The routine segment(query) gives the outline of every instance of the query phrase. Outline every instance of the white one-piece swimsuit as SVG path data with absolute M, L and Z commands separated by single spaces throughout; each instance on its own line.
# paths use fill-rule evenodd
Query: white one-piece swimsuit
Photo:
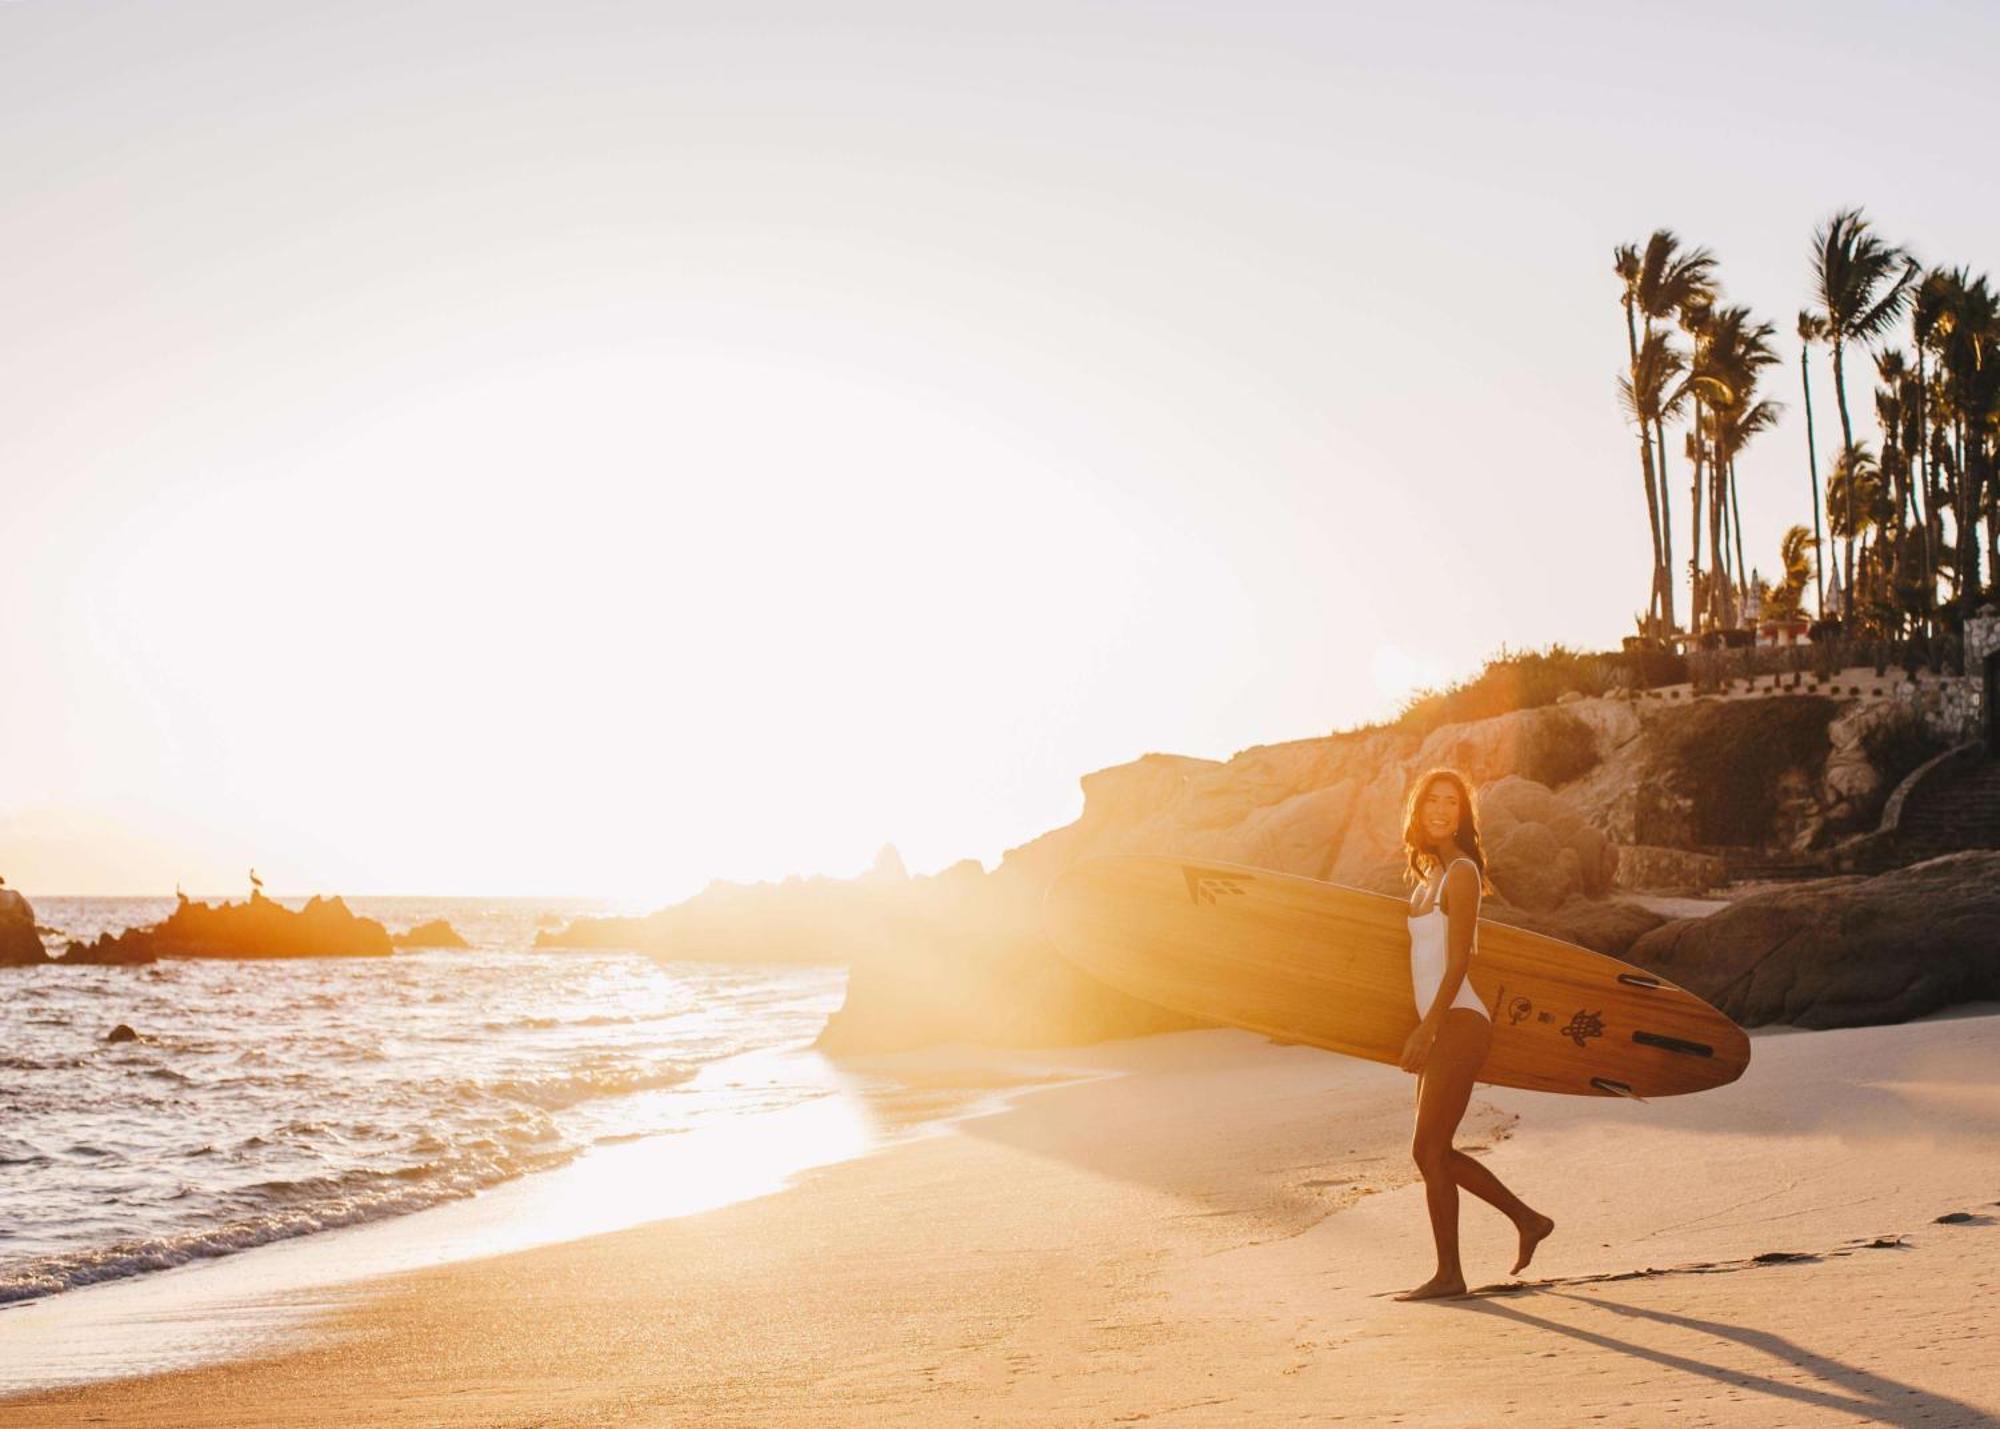
M 1420 1018 L 1430 1011 L 1448 966 L 1447 942 L 1448 920 L 1438 903 L 1450 865 L 1441 875 L 1427 911 L 1409 916 L 1411 978 L 1417 1011 Z M 1469 968 L 1449 1006 L 1476 1011 L 1490 1020 L 1490 1015 L 1474 990 Z M 1424 885 L 1413 896 L 1413 904 L 1430 886 Z M 1475 938 L 1472 951 L 1476 961 L 1477 937 L 1475 925 Z M 1470 858 L 1453 861 L 1471 863 Z

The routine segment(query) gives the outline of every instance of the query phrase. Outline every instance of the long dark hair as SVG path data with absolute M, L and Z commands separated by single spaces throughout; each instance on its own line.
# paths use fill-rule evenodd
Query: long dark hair
M 1451 783 L 1458 792 L 1460 803 L 1457 841 L 1468 853 L 1477 867 L 1483 894 L 1493 892 L 1487 870 L 1487 859 L 1478 831 L 1477 808 L 1471 786 L 1463 775 L 1450 767 L 1435 767 L 1422 773 L 1414 782 L 1407 797 L 1403 830 L 1403 850 L 1406 862 L 1405 881 L 1413 885 L 1426 880 L 1430 868 L 1438 862 L 1422 836 L 1420 822 L 1422 804 L 1434 783 L 1441 780 Z

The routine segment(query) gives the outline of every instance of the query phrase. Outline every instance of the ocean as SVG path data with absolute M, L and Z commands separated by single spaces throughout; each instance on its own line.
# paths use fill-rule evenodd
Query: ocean
M 824 1076 L 701 1077 L 702 1070 L 747 1054 L 807 1048 L 845 995 L 845 968 L 662 962 L 632 951 L 534 951 L 536 928 L 611 909 L 590 903 L 495 899 L 351 898 L 348 906 L 394 931 L 444 917 L 473 945 L 470 951 L 402 951 L 390 958 L 250 961 L 187 960 L 136 967 L 0 968 L 0 1306 L 422 1210 L 559 1168 L 593 1151 L 720 1126 L 832 1095 Z M 172 899 L 34 899 L 38 921 L 79 939 L 167 917 Z M 139 1039 L 111 1044 L 105 1036 L 123 1022 Z

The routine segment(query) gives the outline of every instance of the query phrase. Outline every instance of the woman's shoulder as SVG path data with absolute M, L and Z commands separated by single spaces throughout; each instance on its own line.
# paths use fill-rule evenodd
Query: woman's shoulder
M 1485 881 L 1484 869 L 1470 856 L 1460 855 L 1452 859 L 1446 864 L 1441 881 L 1441 893 L 1455 886 L 1462 887 L 1470 885 L 1476 898 L 1483 893 Z M 1462 864 L 1470 871 L 1461 875 L 1457 870 Z

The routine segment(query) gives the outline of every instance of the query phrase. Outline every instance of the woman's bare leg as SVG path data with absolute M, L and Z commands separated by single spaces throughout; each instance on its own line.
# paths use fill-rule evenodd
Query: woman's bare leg
M 1529 1263 L 1535 1245 L 1553 1229 L 1553 1222 L 1528 1208 L 1483 1165 L 1450 1145 L 1468 1104 L 1473 1084 L 1490 1045 L 1492 1030 L 1488 1019 L 1469 1009 L 1449 1008 L 1419 1080 L 1417 1122 L 1412 1151 L 1426 1184 L 1426 1199 L 1437 1252 L 1437 1271 L 1431 1280 L 1397 1299 L 1423 1299 L 1463 1295 L 1465 1286 L 1458 1248 L 1457 1189 L 1462 1185 L 1508 1215 L 1521 1235 L 1521 1252 L 1515 1271 Z
M 1529 1264 L 1540 1241 L 1553 1231 L 1555 1223 L 1552 1219 L 1530 1208 L 1505 1186 L 1489 1168 L 1466 1153 L 1453 1148 L 1447 1157 L 1450 1173 L 1455 1183 L 1496 1207 L 1513 1222 L 1519 1235 L 1519 1255 L 1510 1273 L 1517 1274 Z

